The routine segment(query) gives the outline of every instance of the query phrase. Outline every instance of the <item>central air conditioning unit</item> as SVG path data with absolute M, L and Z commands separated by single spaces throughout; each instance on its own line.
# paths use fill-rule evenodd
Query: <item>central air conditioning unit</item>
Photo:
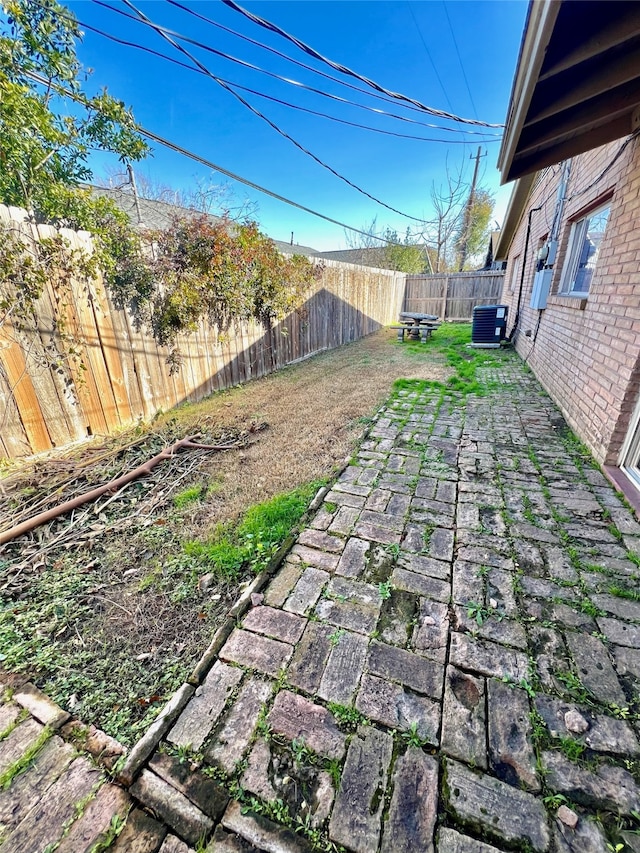
M 473 308 L 472 331 L 472 346 L 480 348 L 498 348 L 506 335 L 506 325 L 508 310 L 508 305 L 491 305 L 489 306 L 477 306 Z

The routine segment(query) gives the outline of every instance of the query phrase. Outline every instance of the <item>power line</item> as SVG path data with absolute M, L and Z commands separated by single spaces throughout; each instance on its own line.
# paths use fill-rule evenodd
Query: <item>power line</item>
M 458 122 L 502 129 L 503 125 L 484 122 L 477 119 L 468 119 L 430 107 L 413 98 L 389 90 L 372 80 L 339 63 L 333 61 L 324 56 L 314 49 L 276 25 L 250 12 L 242 7 L 233 0 L 221 0 L 224 4 L 235 11 L 240 13 L 253 22 L 266 29 L 281 36 L 294 44 L 300 49 L 313 57 L 340 72 L 357 79 L 378 91 L 394 99 L 407 102 L 432 115 Z
M 350 231 L 368 237 L 372 236 L 369 232 L 353 227 L 327 215 L 321 213 L 281 195 L 233 172 L 137 124 L 136 129 L 143 136 L 173 151 L 213 170 L 274 199 L 311 215 Z M 54 83 L 35 72 L 27 71 L 25 76 L 46 87 L 50 86 L 60 94 L 86 106 L 85 101 L 83 97 Z M 380 240 L 390 245 L 402 246 L 405 244 L 382 237 L 376 237 Z
M 414 12 L 411 0 L 407 0 L 407 5 L 417 31 L 426 53 L 442 91 L 449 109 L 453 111 L 453 106 L 448 96 L 442 80 L 432 57 L 425 39 Z
M 399 210 L 374 196 L 334 169 L 302 145 L 247 101 L 219 78 L 212 74 L 207 67 L 182 46 L 175 41 L 158 27 L 158 34 L 197 65 L 200 69 L 223 88 L 230 93 L 241 103 L 254 114 L 265 122 L 284 138 L 288 139 L 292 144 L 332 174 L 369 199 L 391 211 L 405 218 L 422 223 L 424 220 Z M 122 0 L 125 4 L 155 29 L 154 23 L 135 7 L 131 0 Z
M 267 70 L 249 62 L 230 55 L 216 49 L 205 43 L 196 40 L 155 23 L 152 25 L 148 22 L 113 6 L 103 0 L 92 0 L 97 5 L 103 7 L 138 24 L 149 27 L 206 51 L 221 58 L 282 82 L 338 102 L 379 115 L 449 133 L 457 133 L 483 137 L 488 136 L 488 132 L 446 127 L 421 121 L 355 102 L 334 94 L 329 93 Z M 103 34 L 101 30 L 80 21 L 71 15 L 67 17 L 96 32 Z M 385 103 L 390 101 L 386 98 L 381 98 Z M 375 97 L 373 93 L 364 93 Z M 154 51 L 155 55 L 164 56 Z M 407 105 L 406 109 L 414 109 Z M 356 87 L 349 87 L 362 91 Z M 39 5 L 37 0 L 32 1 Z M 501 124 L 494 127 L 503 127 Z M 151 49 L 140 47 L 144 50 Z M 495 138 L 501 138 L 499 134 Z
M 291 103 L 224 78 L 220 78 L 224 82 L 233 87 L 290 108 L 323 118 L 337 123 L 389 136 L 433 143 L 454 144 L 467 144 L 467 140 L 450 140 L 430 138 L 386 130 L 339 118 L 335 116 Z M 118 44 L 150 54 L 191 72 L 207 76 L 201 69 L 141 44 L 123 39 L 85 22 L 79 19 L 75 19 L 81 27 Z M 482 141 L 486 143 L 500 141 L 500 137 L 493 137 Z M 451 130 L 447 128 L 438 128 L 442 130 Z M 465 131 L 456 130 L 456 132 L 465 133 Z
M 455 35 L 447 9 L 446 0 L 442 0 L 443 6 L 453 41 L 455 50 L 470 100 L 476 119 L 478 114 L 468 81 Z

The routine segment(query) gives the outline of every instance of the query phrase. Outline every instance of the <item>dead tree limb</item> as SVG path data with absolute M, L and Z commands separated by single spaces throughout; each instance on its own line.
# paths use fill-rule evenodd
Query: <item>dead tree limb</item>
M 199 436 L 189 436 L 176 442 L 141 465 L 121 476 L 65 502 L 36 515 L 9 529 L 0 533 L 0 546 L 72 510 L 109 492 L 116 490 L 141 477 L 150 474 L 153 468 L 161 462 L 171 458 L 180 451 L 186 449 L 195 449 L 217 451 L 224 451 L 238 446 L 243 443 L 236 441 L 218 445 L 207 445 L 193 441 Z

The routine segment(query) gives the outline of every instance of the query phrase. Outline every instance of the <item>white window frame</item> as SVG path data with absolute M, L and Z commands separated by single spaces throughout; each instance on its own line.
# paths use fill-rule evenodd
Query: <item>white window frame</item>
M 513 262 L 512 268 L 510 273 L 509 286 L 509 293 L 515 293 L 518 282 L 521 269 L 521 254 L 514 257 Z
M 596 269 L 602 241 L 606 233 L 611 206 L 611 199 L 590 211 L 586 215 L 572 223 L 565 261 L 563 265 L 559 291 L 560 295 L 580 297 L 584 298 L 588 296 L 591 282 Z M 593 255 L 589 258 L 590 264 L 591 276 L 587 290 L 577 290 L 576 285 L 577 276 L 580 266 L 580 260 L 591 219 L 606 210 L 608 211 L 607 222 L 601 239 Z

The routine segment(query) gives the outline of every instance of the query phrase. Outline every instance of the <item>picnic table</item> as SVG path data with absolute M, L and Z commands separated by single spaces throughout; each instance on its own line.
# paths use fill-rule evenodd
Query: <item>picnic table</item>
M 426 342 L 432 331 L 438 328 L 440 324 L 439 319 L 436 315 L 427 314 L 416 312 L 400 312 L 398 324 L 390 327 L 398 330 L 398 340 L 403 341 L 406 333 L 411 340 Z

